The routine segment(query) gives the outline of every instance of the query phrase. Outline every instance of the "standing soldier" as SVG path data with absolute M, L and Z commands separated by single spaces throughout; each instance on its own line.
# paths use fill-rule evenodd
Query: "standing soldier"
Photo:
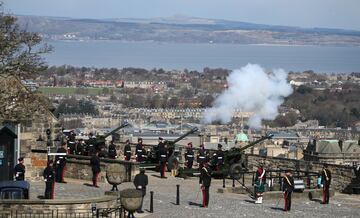
M 283 185 L 282 189 L 284 193 L 284 211 L 290 211 L 291 207 L 291 195 L 294 189 L 294 180 L 290 171 L 288 170 L 287 170 L 283 178 L 282 183 Z
M 125 159 L 126 161 L 130 161 L 132 153 L 131 149 L 130 142 L 129 140 L 126 140 L 124 149 L 124 153 Z
M 328 165 L 326 164 L 324 164 L 322 172 L 322 177 L 321 175 L 323 187 L 323 204 L 329 204 L 330 193 L 329 192 L 331 181 L 331 172 L 328 168 Z
M 188 169 L 192 169 L 194 157 L 194 152 L 192 147 L 192 143 L 190 142 L 189 141 L 187 149 L 185 153 L 185 155 L 186 165 Z
M 114 159 L 118 158 L 117 157 L 117 153 L 116 146 L 112 140 L 110 144 L 108 147 L 108 154 L 109 158 Z
M 204 162 L 202 167 L 200 170 L 200 174 L 199 181 L 200 187 L 202 191 L 203 199 L 202 203 L 202 207 L 208 207 L 209 199 L 209 190 L 211 183 L 211 173 L 210 169 L 208 165 L 208 162 Z
M 57 150 L 57 153 L 62 153 L 65 155 L 58 155 L 55 157 L 56 165 L 56 175 L 55 173 L 56 178 L 56 182 L 62 183 L 66 183 L 64 180 L 64 173 L 67 160 L 66 161 L 67 157 L 66 156 L 67 152 L 65 146 L 66 148 L 66 143 L 63 143 L 61 147 Z
M 142 191 L 142 198 L 140 206 L 137 210 L 137 213 L 144 213 L 144 211 L 142 211 L 143 199 L 146 194 L 146 187 L 148 184 L 148 177 L 145 173 L 145 169 L 144 168 L 140 168 L 140 173 L 135 176 L 134 181 L 135 188 Z
M 90 164 L 92 169 L 93 176 L 92 178 L 93 186 L 95 187 L 99 187 L 97 183 L 98 179 L 98 176 L 101 171 L 100 164 L 100 158 L 98 157 L 98 153 L 100 153 L 96 150 L 93 154 L 90 160 Z
M 76 154 L 79 155 L 84 155 L 85 144 L 83 139 L 79 139 L 79 140 L 76 147 Z
M 204 166 L 203 165 L 207 160 L 207 155 L 208 155 L 205 149 L 204 144 L 201 144 L 200 147 L 199 152 L 198 150 L 197 161 L 199 165 L 199 169 L 200 169 Z
M 47 165 L 43 173 L 44 180 L 46 184 L 45 193 L 45 199 L 53 199 L 54 197 L 54 185 L 55 183 L 54 178 L 53 161 L 54 160 L 50 160 Z
M 136 146 L 136 150 L 135 152 L 136 156 L 136 160 L 137 162 L 141 162 L 143 161 L 142 159 L 143 153 L 142 155 L 143 149 L 142 138 L 138 138 L 138 144 Z
M 16 181 L 23 181 L 25 178 L 25 167 L 23 163 L 24 163 L 24 158 L 22 157 L 21 156 L 18 160 L 19 163 L 14 167 L 14 176 Z
M 86 153 L 87 156 L 93 156 L 91 155 L 95 152 L 96 148 L 95 147 L 97 142 L 96 141 L 96 136 L 92 135 L 94 134 L 90 132 L 89 135 L 89 139 L 87 140 Z
M 158 148 L 159 156 L 159 160 L 160 174 L 161 178 L 166 178 L 165 175 L 165 171 L 167 159 L 167 156 L 168 152 L 165 144 L 163 138 L 159 137 L 159 143 Z
M 263 193 L 265 190 L 266 172 L 264 168 L 263 169 L 263 164 L 260 164 L 256 172 L 255 183 L 255 193 L 256 199 L 255 204 L 262 204 L 263 197 Z
M 218 144 L 218 149 L 213 155 L 213 161 L 214 165 L 212 166 L 215 166 L 215 170 L 217 171 L 221 170 L 222 166 L 224 162 L 224 152 L 222 150 L 222 145 L 220 144 Z
M 73 130 L 71 131 L 70 132 L 69 138 L 67 143 L 68 145 L 67 150 L 69 155 L 70 154 L 75 154 L 75 150 L 76 140 L 75 141 L 76 136 L 75 132 Z

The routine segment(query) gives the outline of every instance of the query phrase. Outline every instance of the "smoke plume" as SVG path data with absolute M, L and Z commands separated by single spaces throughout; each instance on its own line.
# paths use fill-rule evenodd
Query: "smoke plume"
M 278 115 L 278 107 L 283 102 L 283 98 L 291 94 L 293 90 L 291 86 L 287 81 L 287 73 L 281 69 L 274 70 L 273 73 L 266 73 L 264 69 L 260 66 L 255 64 L 249 64 L 239 70 L 235 70 L 227 77 L 228 89 L 216 98 L 213 104 L 213 107 L 206 110 L 203 118 L 205 123 L 210 123 L 213 121 L 219 121 L 223 123 L 228 123 L 231 119 L 233 114 L 236 109 L 246 112 L 255 112 L 250 118 L 248 124 L 252 128 L 260 128 L 262 119 L 267 120 L 272 120 Z

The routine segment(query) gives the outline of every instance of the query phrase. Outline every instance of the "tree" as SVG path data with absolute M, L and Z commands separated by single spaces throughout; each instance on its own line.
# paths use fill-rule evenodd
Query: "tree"
M 43 46 L 39 46 L 42 40 L 41 36 L 36 33 L 27 32 L 26 30 L 21 30 L 19 26 L 16 22 L 18 18 L 8 15 L 4 14 L 2 11 L 2 4 L 0 1 L 0 71 L 0 75 L 11 74 L 16 75 L 20 77 L 28 77 L 31 75 L 45 70 L 47 67 L 46 63 L 42 60 L 41 54 L 47 53 L 51 51 L 52 47 L 45 44 Z

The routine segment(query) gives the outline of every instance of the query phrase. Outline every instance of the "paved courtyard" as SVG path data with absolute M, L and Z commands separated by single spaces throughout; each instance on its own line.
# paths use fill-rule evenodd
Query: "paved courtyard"
M 144 201 L 144 209 L 146 213 L 142 214 L 136 214 L 136 217 L 204 217 L 284 217 L 360 217 L 360 195 L 346 195 L 337 193 L 330 201 L 330 205 L 323 205 L 316 201 L 311 201 L 307 199 L 293 199 L 292 210 L 289 212 L 282 212 L 283 200 L 274 199 L 270 200 L 264 199 L 263 205 L 255 205 L 252 200 L 247 195 L 235 194 L 220 194 L 215 191 L 222 186 L 222 180 L 213 180 L 210 192 L 210 199 L 209 208 L 202 208 L 197 205 L 201 203 L 201 193 L 199 193 L 199 187 L 198 180 L 195 178 L 184 180 L 179 178 L 169 177 L 166 179 L 159 178 L 158 173 L 151 172 L 147 172 L 149 179 L 149 184 Z M 68 180 L 68 184 L 56 184 L 56 193 L 55 195 L 57 199 L 95 197 L 104 195 L 104 191 L 112 189 L 110 184 L 101 184 L 99 188 L 94 188 L 83 184 L 90 181 Z M 38 195 L 43 195 L 44 183 L 31 183 L 31 198 L 37 198 Z M 154 214 L 149 213 L 150 196 L 149 191 L 154 191 Z M 176 185 L 180 184 L 180 205 L 176 205 Z M 124 183 L 119 186 L 120 189 L 133 188 L 133 183 Z M 231 185 L 229 180 L 228 186 Z

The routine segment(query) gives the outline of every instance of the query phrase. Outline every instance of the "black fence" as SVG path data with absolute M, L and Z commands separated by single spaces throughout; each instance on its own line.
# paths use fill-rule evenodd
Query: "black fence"
M 4 211 L 0 212 L 0 218 L 97 218 L 101 217 L 116 218 L 121 218 L 126 217 L 125 214 L 125 210 L 120 207 L 118 208 L 111 208 L 101 209 L 101 208 L 93 210 L 77 210 L 71 211 L 57 210 L 35 211 L 20 211 L 16 210 L 12 211 Z

